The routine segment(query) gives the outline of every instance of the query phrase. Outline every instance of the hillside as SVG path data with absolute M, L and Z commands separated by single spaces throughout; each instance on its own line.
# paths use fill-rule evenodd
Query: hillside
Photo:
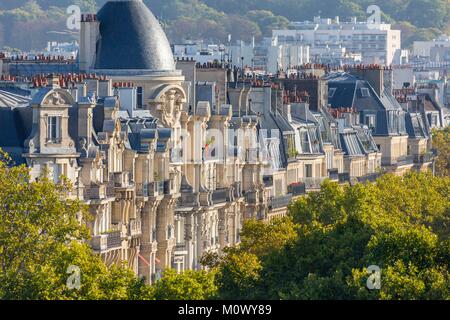
M 143 0 L 163 23 L 171 41 L 178 42 L 185 38 L 200 38 L 213 41 L 225 41 L 230 33 L 233 40 L 241 39 L 249 41 L 253 36 L 257 38 L 270 35 L 272 28 L 285 27 L 292 21 L 311 20 L 314 16 L 333 17 L 338 15 L 345 19 L 355 16 L 362 20 L 367 18 L 366 9 L 371 4 L 378 4 L 383 12 L 383 20 L 392 23 L 403 31 L 403 44 L 408 46 L 415 40 L 432 38 L 450 28 L 449 0 L 282 0 Z M 0 5 L 0 48 L 7 47 L 24 49 L 43 48 L 48 40 L 72 40 L 76 35 L 65 32 L 67 19 L 66 8 L 72 4 L 78 4 L 84 12 L 94 12 L 106 2 L 105 0 L 1 0 Z

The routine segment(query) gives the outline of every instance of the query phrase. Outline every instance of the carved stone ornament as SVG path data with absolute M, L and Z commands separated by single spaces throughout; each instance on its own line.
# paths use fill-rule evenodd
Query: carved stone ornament
M 59 105 L 66 104 L 66 102 L 62 96 L 57 92 L 55 92 L 51 94 L 45 99 L 44 104 L 49 105 Z
M 183 97 L 180 93 L 175 90 L 170 90 L 161 98 L 162 104 L 162 108 L 163 112 L 162 116 L 162 122 L 168 126 L 172 126 L 179 121 L 181 114 Z

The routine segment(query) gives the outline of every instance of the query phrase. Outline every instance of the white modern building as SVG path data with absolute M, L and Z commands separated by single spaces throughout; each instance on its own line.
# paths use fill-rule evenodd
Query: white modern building
M 436 39 L 435 39 L 428 41 L 414 41 L 413 46 L 413 56 L 430 57 L 431 55 L 431 49 L 434 48 L 450 48 L 450 37 L 446 35 L 441 35 L 441 36 Z
M 226 61 L 229 59 L 224 45 L 220 44 L 208 44 L 193 42 L 188 42 L 181 44 L 173 44 L 172 49 L 175 59 L 180 60 L 193 60 L 201 64 L 209 63 L 213 63 L 215 61 L 220 61 L 218 62 Z
M 234 45 L 228 47 L 228 53 L 233 65 L 238 66 L 249 66 L 254 69 L 266 71 L 269 73 L 275 74 L 279 70 L 286 70 L 291 67 L 306 64 L 311 62 L 310 47 L 303 45 L 292 45 L 278 44 L 276 40 L 269 38 L 265 38 L 257 44 L 253 41 L 248 44 L 241 41 Z
M 356 18 L 352 18 L 350 22 L 341 22 L 338 16 L 334 20 L 315 17 L 313 21 L 296 22 L 292 23 L 291 29 L 273 30 L 273 38 L 276 38 L 279 44 L 311 46 L 311 52 L 317 47 L 341 45 L 349 53 L 361 53 L 364 64 L 373 64 L 392 65 L 396 52 L 401 49 L 401 31 L 391 29 L 391 25 L 386 23 L 376 24 L 364 22 L 358 22 Z

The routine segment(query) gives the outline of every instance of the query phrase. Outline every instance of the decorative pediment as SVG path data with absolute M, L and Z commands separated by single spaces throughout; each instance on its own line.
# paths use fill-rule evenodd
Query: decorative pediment
M 54 92 L 49 95 L 48 95 L 44 101 L 44 104 L 47 105 L 65 105 L 69 104 L 68 101 L 65 100 L 61 94 L 57 92 Z
M 72 96 L 66 91 L 62 89 L 51 89 L 46 92 L 45 91 L 38 94 L 34 102 L 37 104 L 48 106 L 70 106 L 74 104 L 75 102 Z

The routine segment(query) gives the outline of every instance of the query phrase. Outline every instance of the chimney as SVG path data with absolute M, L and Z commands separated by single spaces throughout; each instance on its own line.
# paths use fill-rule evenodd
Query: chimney
M 88 94 L 89 92 L 94 93 L 98 95 L 99 93 L 99 83 L 98 79 L 86 79 L 85 82 L 87 86 L 87 90 Z
M 379 66 L 373 65 L 375 66 L 365 66 L 351 67 L 348 71 L 352 74 L 361 78 L 362 79 L 367 81 L 374 89 L 377 95 L 380 97 L 383 95 L 384 87 L 384 70 Z
M 99 96 L 104 97 L 112 96 L 113 95 L 112 84 L 112 80 L 110 79 L 103 79 L 99 81 L 98 94 Z
M 284 117 L 289 121 L 287 122 L 292 122 L 291 107 L 291 105 L 289 104 L 284 104 L 282 108 L 282 113 Z
M 78 103 L 78 134 L 79 140 L 77 141 L 79 149 L 84 153 L 87 149 L 91 143 L 92 138 L 93 122 L 92 124 L 93 114 L 93 109 L 95 106 L 95 102 L 91 101 L 88 97 L 82 97 Z
M 84 72 L 89 70 L 93 68 L 95 64 L 96 48 L 97 42 L 99 38 L 100 34 L 99 29 L 99 23 L 95 14 L 83 14 L 81 20 L 80 40 L 79 59 L 79 67 L 80 71 Z

